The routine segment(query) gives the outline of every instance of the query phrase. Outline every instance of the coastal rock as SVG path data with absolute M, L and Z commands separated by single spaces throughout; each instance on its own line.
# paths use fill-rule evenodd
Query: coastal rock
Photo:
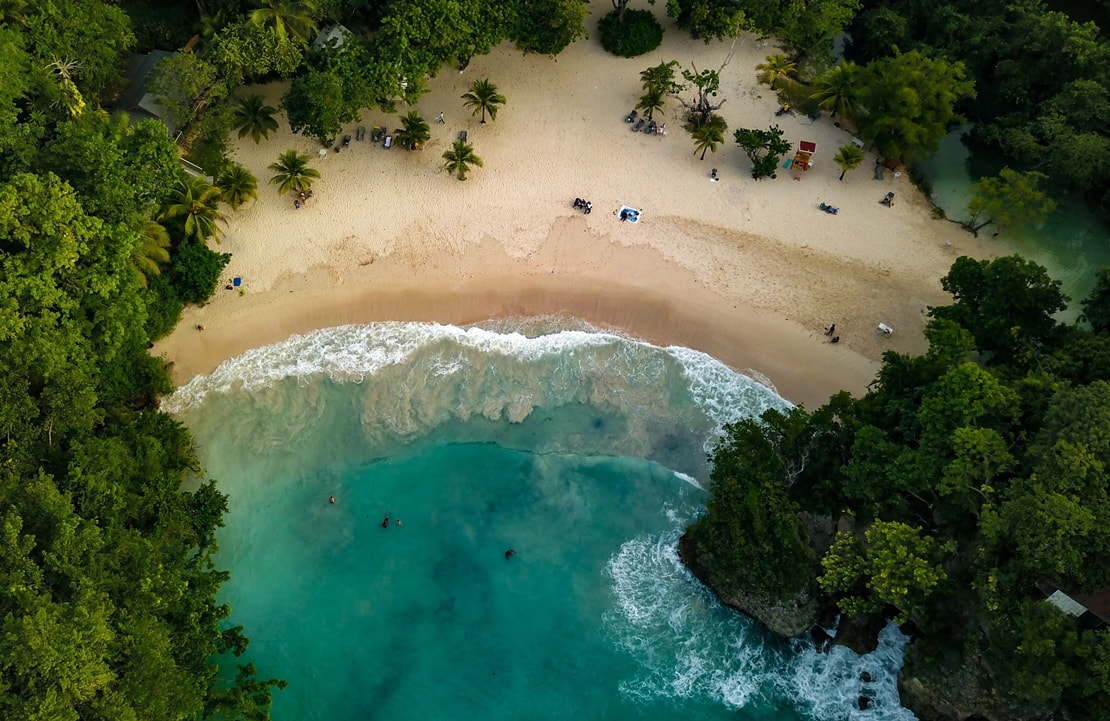
M 877 614 L 842 616 L 834 640 L 835 644 L 844 646 L 861 655 L 865 655 L 874 651 L 878 648 L 878 636 L 887 623 L 886 619 L 882 616 Z
M 764 596 L 742 590 L 726 596 L 707 582 L 707 575 L 704 568 L 699 564 L 692 546 L 688 541 L 688 535 L 684 534 L 679 542 L 679 557 L 699 580 L 716 593 L 722 603 L 754 619 L 776 635 L 789 638 L 803 634 L 816 623 L 819 609 L 817 599 L 808 588 L 801 589 L 794 595 L 786 598 Z
M 898 688 L 902 705 L 909 709 L 922 721 L 967 721 L 986 718 L 992 721 L 1038 721 L 1046 717 L 1050 709 L 1033 706 L 1005 696 L 989 686 L 991 674 L 976 658 L 967 659 L 959 668 L 944 667 L 943 672 L 928 672 L 913 668 L 912 652 L 898 677 Z

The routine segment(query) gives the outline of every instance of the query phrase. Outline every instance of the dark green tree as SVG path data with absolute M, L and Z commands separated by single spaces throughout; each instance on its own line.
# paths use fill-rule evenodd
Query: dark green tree
M 996 237 L 1004 227 L 1016 224 L 1041 224 L 1056 208 L 1055 202 L 1039 187 L 1048 177 L 1036 171 L 1018 172 L 1006 167 L 995 178 L 980 178 L 973 188 L 973 196 L 968 205 L 969 218 L 965 225 L 973 234 L 978 235 L 978 231 L 987 225 L 994 224 Z
M 249 136 L 257 144 L 264 138 L 268 139 L 269 133 L 278 130 L 278 121 L 273 117 L 277 114 L 277 109 L 265 103 L 261 95 L 251 94 L 239 99 L 234 111 L 234 127 L 238 128 L 238 138 Z
M 874 61 L 861 70 L 860 104 L 868 111 L 855 117 L 861 137 L 873 141 L 884 158 L 904 161 L 921 159 L 936 150 L 939 142 L 957 120 L 956 104 L 962 100 L 974 97 L 974 82 L 967 79 L 963 64 L 931 59 L 916 51 L 886 59 Z
M 742 149 L 753 164 L 753 178 L 765 177 L 774 173 L 782 156 L 790 150 L 791 144 L 784 138 L 784 132 L 777 126 L 773 126 L 766 131 L 742 128 L 734 131 L 734 138 L 738 146 Z

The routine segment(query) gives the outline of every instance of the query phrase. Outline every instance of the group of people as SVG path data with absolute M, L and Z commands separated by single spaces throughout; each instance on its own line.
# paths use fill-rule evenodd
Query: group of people
M 834 335 L 836 331 L 836 325 L 837 324 L 833 323 L 825 328 L 824 333 L 825 337 L 830 337 L 830 343 L 835 344 L 839 343 L 840 339 L 840 335 Z
M 579 198 L 575 198 L 574 203 L 574 207 L 582 210 L 584 214 L 590 214 L 592 210 L 592 202 Z
M 307 201 L 313 194 L 310 188 L 308 191 L 302 191 L 299 193 L 299 197 L 294 200 L 294 206 L 297 211 L 303 206 L 307 204 Z

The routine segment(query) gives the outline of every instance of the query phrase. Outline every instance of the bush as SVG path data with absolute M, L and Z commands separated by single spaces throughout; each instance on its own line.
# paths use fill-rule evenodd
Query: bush
M 598 25 L 602 47 L 610 53 L 628 58 L 644 54 L 658 47 L 662 41 L 664 30 L 650 11 L 634 9 L 625 11 L 623 20 L 618 20 L 618 12 L 614 10 L 602 18 Z
M 172 261 L 172 284 L 182 302 L 202 305 L 212 296 L 219 282 L 221 273 L 231 259 L 231 255 L 227 253 L 216 253 L 205 246 L 192 241 L 188 241 L 181 244 L 174 254 Z
M 180 319 L 183 308 L 183 304 L 168 274 L 163 274 L 148 278 L 148 291 L 153 295 L 147 307 L 147 317 L 145 327 L 146 334 L 150 340 L 156 340 L 166 335 L 172 331 Z

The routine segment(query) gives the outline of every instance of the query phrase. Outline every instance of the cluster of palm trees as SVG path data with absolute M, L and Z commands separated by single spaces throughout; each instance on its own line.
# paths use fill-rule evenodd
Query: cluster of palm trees
M 858 85 L 858 68 L 854 62 L 844 60 L 815 80 L 809 97 L 816 101 L 820 109 L 830 111 L 832 116 L 849 119 L 860 110 L 855 96 Z M 756 66 L 758 82 L 767 83 L 773 91 L 778 81 L 792 79 L 796 73 L 796 64 L 792 62 L 781 52 L 766 57 L 765 62 Z M 847 172 L 858 167 L 865 157 L 863 150 L 855 145 L 850 144 L 841 147 L 833 159 L 843 170 L 838 179 L 842 181 Z

